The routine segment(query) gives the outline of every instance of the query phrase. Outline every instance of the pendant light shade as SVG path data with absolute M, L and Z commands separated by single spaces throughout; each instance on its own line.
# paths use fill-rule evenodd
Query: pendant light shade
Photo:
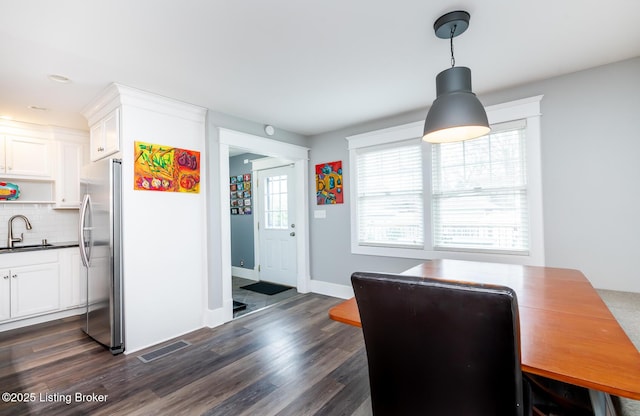
M 470 15 L 465 11 L 454 11 L 441 16 L 434 24 L 434 30 L 437 37 L 442 39 L 449 38 L 451 43 L 451 67 L 439 73 L 436 78 L 436 98 L 428 112 L 425 122 L 423 140 L 432 143 L 442 143 L 466 140 L 480 137 L 489 133 L 490 129 L 486 113 L 481 103 L 472 91 L 471 84 L 471 70 L 466 67 L 455 67 L 455 60 L 453 52 L 453 38 L 466 31 L 469 25 Z
M 432 143 L 442 143 L 465 140 L 479 137 L 487 134 L 490 130 L 486 113 L 481 103 L 471 89 L 471 70 L 466 67 L 452 67 L 439 73 L 436 78 L 437 98 L 433 103 L 426 117 L 423 140 Z

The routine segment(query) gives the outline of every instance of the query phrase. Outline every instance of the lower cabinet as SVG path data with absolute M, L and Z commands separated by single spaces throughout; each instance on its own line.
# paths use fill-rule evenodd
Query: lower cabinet
M 51 263 L 5 269 L 0 270 L 1 281 L 0 286 L 0 320 L 12 319 L 56 310 L 60 307 L 59 291 L 60 279 L 58 263 Z
M 10 286 L 10 269 L 0 269 L 0 321 L 2 321 L 11 318 L 11 304 L 10 299 L 11 295 Z
M 83 282 L 79 256 L 77 248 L 54 249 L 42 250 L 32 252 L 0 254 L 4 266 L 0 270 L 0 332 L 3 322 L 9 322 L 11 328 L 20 327 L 15 323 L 25 321 L 25 326 L 31 317 L 43 317 L 40 322 L 47 321 L 46 316 L 51 314 L 51 319 L 57 319 L 55 313 L 75 309 L 86 303 L 86 286 Z
M 52 264 L 43 264 L 10 269 L 10 287 L 11 318 L 17 318 L 47 312 L 55 311 L 59 309 L 60 305 L 60 280 L 59 265 L 56 263 Z

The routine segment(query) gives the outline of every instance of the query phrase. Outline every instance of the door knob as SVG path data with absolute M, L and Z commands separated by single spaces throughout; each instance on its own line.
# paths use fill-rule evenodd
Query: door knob
M 295 236 L 295 232 L 292 232 L 288 235 L 292 236 Z

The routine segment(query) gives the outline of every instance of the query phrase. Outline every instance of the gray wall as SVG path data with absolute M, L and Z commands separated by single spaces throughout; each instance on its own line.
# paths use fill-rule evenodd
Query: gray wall
M 595 287 L 640 292 L 640 275 L 634 261 L 639 254 L 640 213 L 640 134 L 636 123 L 640 115 L 640 57 L 629 60 L 479 96 L 484 105 L 491 105 L 542 94 L 542 163 L 545 247 L 546 266 L 573 268 L 583 271 Z M 310 166 L 327 161 L 342 160 L 345 180 L 345 204 L 320 207 L 326 211 L 326 219 L 314 219 L 310 212 L 311 279 L 350 286 L 349 275 L 356 270 L 399 272 L 420 262 L 416 260 L 350 255 L 350 203 L 349 194 L 350 174 L 346 136 L 424 119 L 427 108 L 420 110 L 312 137 Z M 312 211 L 318 208 L 312 193 L 309 202 Z M 310 183 L 310 189 L 315 189 L 315 183 Z
M 252 209 L 252 215 L 231 215 L 231 254 L 232 266 L 253 269 L 255 264 L 254 257 L 254 217 L 255 213 Z M 245 160 L 252 160 L 265 157 L 264 156 L 250 153 L 247 153 L 229 158 L 229 171 L 231 176 L 252 173 L 252 163 L 244 164 Z M 252 185 L 251 193 L 252 207 L 255 206 L 255 195 L 252 194 L 254 189 Z

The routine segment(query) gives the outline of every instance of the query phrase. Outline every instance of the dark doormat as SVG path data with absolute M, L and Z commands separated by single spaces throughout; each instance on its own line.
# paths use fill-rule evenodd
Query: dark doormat
M 267 295 L 272 295 L 291 289 L 291 287 L 261 281 L 259 282 L 240 287 L 242 289 L 248 290 Z
M 240 310 L 245 310 L 247 306 L 246 304 L 238 301 L 233 300 L 233 312 L 242 311 Z

